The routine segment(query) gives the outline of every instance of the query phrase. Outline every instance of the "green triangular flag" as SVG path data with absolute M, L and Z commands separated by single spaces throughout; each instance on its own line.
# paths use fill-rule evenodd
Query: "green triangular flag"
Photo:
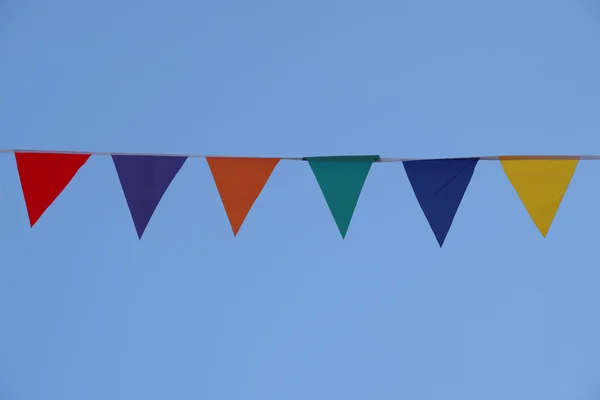
M 315 176 L 341 234 L 343 238 L 345 237 L 362 189 L 372 164 L 381 157 L 374 155 L 367 156 L 348 156 L 326 157 L 306 157 L 305 160 L 307 160 Z

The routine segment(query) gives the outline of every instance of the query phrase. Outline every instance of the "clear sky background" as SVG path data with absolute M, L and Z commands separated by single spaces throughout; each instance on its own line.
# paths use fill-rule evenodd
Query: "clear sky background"
M 600 162 L 581 162 L 546 240 L 539 234 L 497 162 L 480 162 L 443 249 L 439 249 L 400 164 L 373 165 L 346 239 L 342 240 L 308 164 L 282 161 L 234 239 L 205 159 L 188 160 L 161 202 L 142 240 L 138 240 L 111 158 L 93 156 L 35 227 L 30 229 L 13 155 L 0 155 L 0 400 L 260 399 L 567 400 L 600 398 L 600 283 L 599 246 Z M 274 156 L 378 154 L 384 157 L 449 157 L 503 154 L 600 154 L 600 7 L 590 0 L 418 1 L 371 0 L 243 1 L 2 0 L 0 8 L 0 147 L 8 148 Z

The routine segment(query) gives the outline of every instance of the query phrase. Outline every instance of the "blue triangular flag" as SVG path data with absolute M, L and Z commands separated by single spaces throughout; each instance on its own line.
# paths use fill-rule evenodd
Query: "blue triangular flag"
M 458 159 L 440 159 L 407 161 L 403 162 L 406 173 L 418 201 L 441 248 L 447 235 L 462 199 L 471 179 L 479 158 L 462 158 Z
M 182 156 L 152 156 L 130 155 L 112 155 L 113 161 L 139 238 L 141 238 L 155 210 L 168 187 L 183 165 L 187 158 Z

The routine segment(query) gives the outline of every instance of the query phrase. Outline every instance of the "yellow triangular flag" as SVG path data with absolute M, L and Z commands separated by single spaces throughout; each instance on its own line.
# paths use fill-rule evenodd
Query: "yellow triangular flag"
M 532 219 L 543 236 L 546 236 L 578 164 L 579 160 L 514 159 L 509 157 L 501 157 L 500 161 L 507 176 Z

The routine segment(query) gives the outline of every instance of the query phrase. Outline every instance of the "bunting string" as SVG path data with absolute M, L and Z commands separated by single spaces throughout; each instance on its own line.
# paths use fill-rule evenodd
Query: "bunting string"
M 59 196 L 91 156 L 110 156 L 112 160 L 138 236 L 141 240 L 162 197 L 188 158 L 202 158 L 206 159 L 234 235 L 238 234 L 248 213 L 281 160 L 306 161 L 313 173 L 342 238 L 346 236 L 364 184 L 374 163 L 401 162 L 420 207 L 440 247 L 443 245 L 479 161 L 499 161 L 507 177 L 540 233 L 546 236 L 580 160 L 600 160 L 600 155 L 517 155 L 427 159 L 419 158 L 385 158 L 375 155 L 305 157 L 240 157 L 193 154 L 125 153 L 41 150 L 0 149 L 0 153 L 14 153 L 31 228 L 35 225 L 49 207 Z
M 109 152 L 87 151 L 55 150 L 10 149 L 0 149 L 0 153 L 42 153 L 65 154 L 87 154 L 95 156 L 110 156 L 114 155 L 135 156 L 143 156 L 201 158 L 214 158 L 218 157 L 225 158 L 272 158 L 270 157 L 212 155 L 193 153 L 154 153 L 132 152 Z M 477 158 L 482 161 L 498 161 L 502 159 L 531 160 L 592 160 L 600 160 L 600 155 L 493 155 L 489 156 L 478 156 Z M 397 158 L 387 158 L 381 157 L 374 162 L 397 162 L 427 160 L 431 158 L 407 158 L 403 157 Z M 281 160 L 292 161 L 307 161 L 307 157 L 273 157 Z M 436 158 L 439 159 L 453 159 L 450 157 L 445 158 Z M 334 158 L 339 156 L 330 156 Z

